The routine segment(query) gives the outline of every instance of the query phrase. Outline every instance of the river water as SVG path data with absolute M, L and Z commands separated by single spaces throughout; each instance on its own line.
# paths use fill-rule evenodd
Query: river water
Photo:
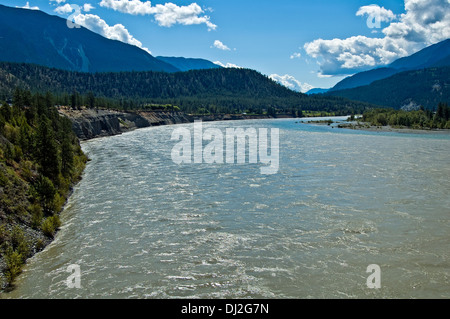
M 450 298 L 450 135 L 363 132 L 336 128 L 332 126 L 300 124 L 296 119 L 203 123 L 204 128 L 213 127 L 223 129 L 232 127 L 280 129 L 279 172 L 272 175 L 261 175 L 260 164 L 175 164 L 170 157 L 175 142 L 170 140 L 173 129 L 182 127 L 192 129 L 193 124 L 155 127 L 85 142 L 83 148 L 90 158 L 82 180 L 76 187 L 62 215 L 63 226 L 55 241 L 42 252 L 31 259 L 17 282 L 17 288 L 2 297 L 13 298 Z M 369 289 L 367 267 L 373 264 L 380 266 L 381 289 Z M 79 265 L 81 288 L 69 288 L 67 266 Z

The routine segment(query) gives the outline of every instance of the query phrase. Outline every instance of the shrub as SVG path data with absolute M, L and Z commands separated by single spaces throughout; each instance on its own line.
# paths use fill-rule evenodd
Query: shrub
M 3 116 L 0 115 L 0 134 L 3 135 L 4 135 L 5 131 L 4 129 L 5 127 L 6 122 L 5 121 L 3 117 Z
M 6 225 L 0 225 L 0 247 L 5 243 L 9 241 L 9 235 L 10 235 L 5 226 Z
M 21 175 L 25 180 L 29 182 L 32 181 L 33 177 L 33 164 L 31 161 L 25 160 L 23 161 L 22 161 L 20 166 L 21 170 Z
M 38 239 L 36 243 L 36 251 L 41 251 L 45 246 L 44 241 L 42 239 Z
M 56 231 L 61 225 L 61 223 L 58 215 L 54 215 L 45 219 L 42 223 L 41 228 L 45 235 L 49 237 L 53 237 Z
M 36 186 L 35 185 L 36 190 L 40 197 L 42 206 L 48 210 L 52 210 L 53 206 L 53 202 L 56 194 L 56 189 L 50 179 L 46 177 L 41 175 Z
M 382 126 L 386 126 L 388 123 L 388 122 L 385 115 L 383 114 L 379 114 L 376 119 L 376 123 L 377 123 Z
M 65 196 L 61 196 L 58 192 L 55 196 L 54 203 L 54 211 L 56 212 L 60 212 L 62 209 L 66 201 L 66 197 Z
M 43 212 L 41 207 L 37 204 L 34 204 L 30 206 L 31 220 L 32 227 L 35 229 L 39 229 L 42 223 L 43 216 Z
M 11 285 L 15 278 L 21 273 L 23 264 L 23 258 L 19 252 L 15 251 L 11 248 L 9 248 L 6 253 L 5 256 L 5 261 L 6 265 L 5 274 L 9 285 Z
M 11 241 L 12 247 L 23 259 L 23 262 L 29 256 L 30 252 L 30 245 L 26 239 L 23 231 L 19 226 L 15 226 L 12 231 L 11 237 Z

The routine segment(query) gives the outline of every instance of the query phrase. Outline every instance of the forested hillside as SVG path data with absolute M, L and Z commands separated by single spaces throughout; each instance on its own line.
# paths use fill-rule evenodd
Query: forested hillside
M 60 224 L 58 215 L 68 196 L 72 185 L 79 179 L 87 159 L 81 150 L 77 137 L 73 134 L 71 121 L 59 115 L 54 105 L 54 99 L 51 94 L 41 95 L 17 90 L 14 95 L 13 106 L 3 102 L 0 108 L 0 290 L 13 282 L 14 278 L 19 274 L 26 259 L 38 251 L 42 250 L 50 241 Z
M 272 108 L 279 112 L 290 112 L 298 110 L 310 110 L 334 112 L 341 114 L 360 112 L 371 105 L 364 103 L 351 101 L 343 98 L 315 96 L 310 96 L 292 91 L 277 83 L 256 71 L 247 69 L 229 69 L 225 68 L 172 73 L 158 72 L 138 72 L 98 73 L 94 74 L 66 71 L 28 64 L 0 63 L 0 99 L 8 99 L 16 86 L 36 92 L 52 92 L 56 97 L 58 103 L 70 105 L 72 101 L 72 96 L 90 97 L 92 102 L 104 106 L 119 108 L 136 108 L 151 104 L 169 104 L 179 106 L 183 112 L 196 113 L 201 109 L 210 113 L 231 113 L 244 112 L 261 113 Z

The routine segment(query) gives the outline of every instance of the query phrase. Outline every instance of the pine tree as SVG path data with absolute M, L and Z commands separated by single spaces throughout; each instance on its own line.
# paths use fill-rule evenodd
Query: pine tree
M 16 106 L 20 108 L 24 106 L 23 95 L 23 91 L 18 88 L 16 88 L 13 95 L 13 104 Z
M 46 177 L 41 175 L 38 180 L 35 186 L 34 186 L 39 196 L 41 203 L 41 205 L 48 214 L 52 211 L 53 207 L 54 200 L 57 192 L 55 187 L 50 179 Z
M 12 116 L 11 107 L 5 102 L 4 102 L 0 110 L 0 112 L 6 122 L 8 122 L 10 121 Z
M 443 119 L 445 115 L 444 114 L 444 104 L 440 103 L 439 102 L 436 114 L 436 119 L 438 120 Z
M 91 91 L 90 91 L 87 96 L 87 104 L 89 108 L 93 109 L 95 106 L 95 97 L 93 92 Z
M 66 177 L 69 176 L 74 166 L 74 154 L 70 139 L 67 137 L 63 139 L 63 141 L 61 145 L 61 170 L 62 174 Z
M 36 142 L 37 154 L 37 159 L 40 166 L 41 173 L 45 176 L 49 178 L 53 181 L 57 181 L 60 170 L 60 161 L 58 151 L 58 146 L 56 142 L 54 134 L 51 123 L 46 116 L 41 116 L 40 122 L 37 133 Z

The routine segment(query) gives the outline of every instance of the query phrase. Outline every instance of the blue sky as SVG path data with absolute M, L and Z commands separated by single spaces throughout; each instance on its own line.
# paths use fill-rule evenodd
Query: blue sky
M 424 47 L 450 37 L 450 0 L 350 0 L 345 1 L 327 0 L 304 1 L 300 0 L 219 0 L 177 1 L 115 0 L 0 0 L 2 5 L 37 8 L 48 13 L 65 18 L 74 13 L 75 21 L 98 33 L 145 48 L 155 55 L 204 58 L 214 62 L 255 69 L 295 89 L 304 91 L 311 87 L 329 88 L 349 74 L 387 64 L 400 57 L 411 54 Z M 78 5 L 82 9 L 75 11 L 74 5 Z

